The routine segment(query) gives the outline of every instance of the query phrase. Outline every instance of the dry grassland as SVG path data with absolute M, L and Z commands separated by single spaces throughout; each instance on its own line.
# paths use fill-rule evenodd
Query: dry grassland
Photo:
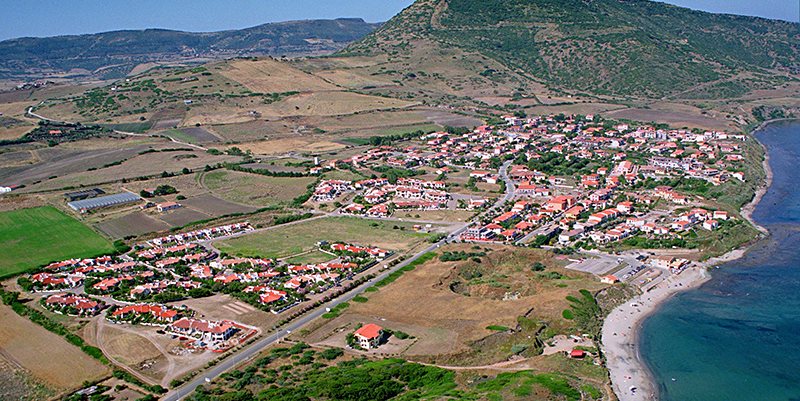
M 219 71 L 220 74 L 245 86 L 253 92 L 268 93 L 297 91 L 302 92 L 328 90 L 337 90 L 338 88 L 320 78 L 296 69 L 287 63 L 267 58 L 256 60 L 237 60 L 229 63 L 227 67 Z
M 265 206 L 288 202 L 306 191 L 307 186 L 316 180 L 312 177 L 293 178 L 287 177 L 270 177 L 253 174 L 222 170 L 204 173 L 202 179 L 203 185 L 216 194 L 227 200 L 243 204 L 255 206 Z
M 33 129 L 36 126 L 27 124 L 8 128 L 0 128 L 0 140 L 10 140 L 19 138 Z
M 298 137 L 294 138 L 286 138 L 248 143 L 237 145 L 240 148 L 246 151 L 248 150 L 255 154 L 262 155 L 269 155 L 284 154 L 290 152 L 328 152 L 342 149 L 346 147 L 345 145 L 320 138 L 310 137 Z
M 460 222 L 464 222 L 470 219 L 475 213 L 474 211 L 458 210 L 435 210 L 431 211 L 396 211 L 392 217 L 421 220 L 426 221 Z
M 676 128 L 689 127 L 695 127 L 705 129 L 711 129 L 728 130 L 732 128 L 731 122 L 727 122 L 722 118 L 716 118 L 701 114 L 698 109 L 697 113 L 688 111 L 677 110 L 639 109 L 633 108 L 609 112 L 604 115 L 611 118 L 635 120 L 636 121 L 664 123 Z
M 15 102 L 0 103 L 0 111 L 4 116 L 11 117 L 23 117 L 27 109 L 27 108 L 35 104 L 37 102 L 27 101 L 21 101 Z
M 415 233 L 412 228 L 413 224 L 392 222 L 380 222 L 357 218 L 345 217 L 327 217 L 283 226 L 214 243 L 217 248 L 230 254 L 245 256 L 259 256 L 269 258 L 281 258 L 295 255 L 308 250 L 316 249 L 316 243 L 323 240 L 330 241 L 341 241 L 355 244 L 376 246 L 390 250 L 406 250 L 428 238 L 426 234 Z M 403 230 L 393 228 L 394 226 L 406 228 Z
M 349 92 L 316 92 L 314 93 L 303 93 L 287 98 L 282 101 L 265 106 L 256 108 L 264 117 L 307 116 L 330 116 L 343 115 L 372 110 L 381 110 L 408 107 L 415 103 L 401 100 L 360 94 Z
M 315 75 L 320 77 L 339 86 L 345 87 L 351 89 L 359 89 L 367 86 L 382 87 L 380 86 L 390 85 L 392 86 L 396 84 L 387 79 L 381 79 L 377 77 L 371 76 L 368 72 L 360 70 L 327 70 L 316 72 Z
M 489 255 L 481 258 L 485 271 L 485 284 L 478 281 L 470 290 L 470 296 L 460 294 L 450 288 L 453 283 L 466 281 L 461 273 L 472 261 L 444 262 L 435 259 L 405 274 L 393 283 L 374 292 L 362 294 L 370 300 L 365 303 L 352 303 L 342 316 L 314 331 L 309 337 L 308 341 L 321 341 L 333 333 L 337 327 L 349 325 L 355 322 L 375 322 L 387 327 L 404 331 L 417 337 L 418 341 L 406 351 L 405 355 L 428 356 L 468 352 L 471 344 L 495 333 L 485 327 L 492 325 L 515 327 L 517 317 L 525 315 L 550 322 L 556 327 L 570 324 L 561 317 L 561 311 L 569 306 L 565 298 L 583 288 L 594 290 L 603 287 L 597 280 L 587 275 L 571 273 L 556 266 L 545 251 L 496 246 L 492 246 Z M 548 270 L 562 273 L 566 279 L 556 280 L 538 278 L 529 268 L 536 260 L 548 265 Z M 442 250 L 476 252 L 471 245 L 453 245 Z M 502 293 L 523 292 L 518 299 L 503 300 Z
M 109 353 L 112 358 L 128 366 L 135 366 L 147 360 L 160 357 L 162 354 L 150 340 L 140 335 L 114 327 L 115 326 L 109 324 L 103 330 L 102 337 L 102 341 L 105 351 Z

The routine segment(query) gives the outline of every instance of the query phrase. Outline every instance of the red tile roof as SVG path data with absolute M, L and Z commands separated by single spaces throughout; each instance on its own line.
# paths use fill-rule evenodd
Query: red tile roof
M 363 337 L 369 339 L 373 339 L 379 337 L 383 328 L 375 324 L 367 324 L 356 330 L 355 335 Z

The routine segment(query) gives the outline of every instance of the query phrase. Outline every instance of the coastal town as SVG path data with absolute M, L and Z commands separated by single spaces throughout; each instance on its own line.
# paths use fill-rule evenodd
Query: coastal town
M 405 0 L 369 3 L 333 0 L 318 8 L 294 1 L 228 3 L 200 0 L 187 7 L 164 4 L 15 4 L 0 38 L 0 353 L 0 400 L 103 401 L 309 401 L 442 400 L 639 401 L 794 400 L 800 392 L 793 341 L 796 332 L 799 199 L 792 170 L 800 157 L 800 45 L 796 9 L 771 2 L 497 0 Z
M 338 316 L 340 306 L 376 282 L 403 269 L 441 246 L 539 248 L 557 254 L 567 269 L 592 276 L 599 286 L 626 286 L 638 293 L 657 292 L 683 275 L 694 275 L 705 266 L 704 258 L 722 253 L 712 249 L 698 249 L 705 244 L 723 241 L 723 233 L 748 224 L 738 211 L 713 200 L 712 190 L 727 183 L 746 182 L 748 136 L 717 131 L 667 129 L 660 127 L 608 121 L 599 116 L 558 114 L 528 118 L 504 116 L 492 125 L 418 133 L 378 146 L 367 146 L 345 158 L 315 158 L 305 165 L 307 175 L 325 177 L 336 171 L 359 173 L 363 180 L 317 179 L 303 207 L 310 212 L 286 223 L 290 225 L 317 218 L 359 219 L 374 225 L 381 221 L 428 238 L 429 247 L 411 256 L 406 248 L 385 249 L 368 242 L 352 243 L 348 234 L 318 242 L 309 251 L 322 257 L 302 264 L 288 257 L 268 258 L 227 254 L 219 245 L 256 236 L 272 227 L 258 227 L 245 220 L 154 237 L 132 244 L 129 251 L 86 259 L 71 259 L 48 264 L 17 280 L 18 287 L 38 298 L 44 310 L 84 319 L 100 319 L 140 333 L 156 333 L 166 339 L 177 339 L 182 354 L 233 352 L 272 332 L 288 334 L 319 314 Z M 76 214 L 90 214 L 106 208 L 137 207 L 168 214 L 182 206 L 176 201 L 155 202 L 141 196 L 176 193 L 176 189 L 165 185 L 137 194 L 125 192 L 110 195 L 99 189 L 67 193 L 63 199 Z M 380 321 L 357 324 L 351 333 L 331 344 L 358 353 L 384 352 L 408 345 L 412 335 L 380 326 Z M 226 306 L 210 318 L 186 305 L 188 300 L 225 296 L 240 307 Z M 238 308 L 256 309 L 275 316 L 268 324 L 236 321 Z M 574 346 L 563 351 L 570 358 L 593 356 L 583 348 Z M 455 258 L 482 257 L 486 252 L 459 252 Z M 517 299 L 520 292 L 506 292 L 504 298 Z M 584 341 L 581 332 L 564 332 Z M 553 343 L 554 350 L 564 348 L 563 343 Z

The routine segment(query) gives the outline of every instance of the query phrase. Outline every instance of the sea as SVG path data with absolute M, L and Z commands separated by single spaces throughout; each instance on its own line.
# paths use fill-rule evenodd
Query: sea
M 660 401 L 800 401 L 800 122 L 774 122 L 756 133 L 757 139 L 766 146 L 774 176 L 772 184 L 753 213 L 754 221 L 770 230 L 770 235 L 753 246 L 744 257 L 711 270 L 712 279 L 698 288 L 677 295 L 666 302 L 644 322 L 640 332 L 640 355 L 656 380 Z

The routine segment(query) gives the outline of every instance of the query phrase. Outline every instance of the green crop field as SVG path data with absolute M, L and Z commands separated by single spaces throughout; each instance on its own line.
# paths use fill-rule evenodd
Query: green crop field
M 51 262 L 71 258 L 92 257 L 115 251 L 112 244 L 86 226 L 53 207 L 48 206 L 10 211 L 0 213 L 0 255 L 0 276 L 18 273 Z
M 331 242 L 344 242 L 362 245 L 378 246 L 385 249 L 398 251 L 408 249 L 414 244 L 426 239 L 429 235 L 417 233 L 412 230 L 412 224 L 393 222 L 383 222 L 347 217 L 329 217 L 276 228 L 214 243 L 218 249 L 229 254 L 252 257 L 283 258 L 316 248 L 316 243 L 323 240 Z

